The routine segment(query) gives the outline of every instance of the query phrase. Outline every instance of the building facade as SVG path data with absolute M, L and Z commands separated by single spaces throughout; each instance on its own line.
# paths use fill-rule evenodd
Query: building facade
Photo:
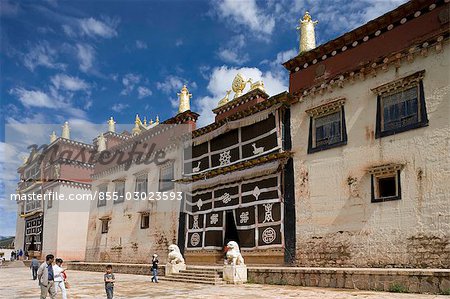
M 51 136 L 50 144 L 43 148 L 33 151 L 24 163 L 18 170 L 21 179 L 18 185 L 17 192 L 18 215 L 16 226 L 16 236 L 15 249 L 28 252 L 29 256 L 35 256 L 41 258 L 50 253 L 68 260 L 85 260 L 87 225 L 89 210 L 89 201 L 67 200 L 72 196 L 90 195 L 90 177 L 94 165 L 89 163 L 89 156 L 95 148 L 91 145 L 70 139 L 70 129 L 68 123 L 64 123 L 62 137 L 57 138 L 54 132 Z M 58 196 L 58 201 L 54 198 Z
M 450 259 L 450 215 L 449 211 L 450 193 L 449 177 L 450 105 L 450 51 L 448 43 L 449 27 L 449 5 L 443 1 L 412 1 L 336 39 L 302 53 L 284 64 L 290 72 L 290 93 L 295 97 L 291 110 L 292 149 L 295 153 L 294 160 L 296 208 L 296 263 L 303 266 L 400 267 L 425 267 L 448 268 Z

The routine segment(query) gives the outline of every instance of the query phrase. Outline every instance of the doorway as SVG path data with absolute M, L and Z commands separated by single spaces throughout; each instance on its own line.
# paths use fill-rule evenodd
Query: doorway
M 236 241 L 240 245 L 238 233 L 233 213 L 233 211 L 226 211 L 225 226 L 224 247 L 230 241 Z

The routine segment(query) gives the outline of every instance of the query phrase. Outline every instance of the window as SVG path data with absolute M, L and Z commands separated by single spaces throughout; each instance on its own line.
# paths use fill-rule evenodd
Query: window
M 137 192 L 138 193 L 134 193 L 141 198 L 146 198 L 141 194 L 147 193 L 148 177 L 147 173 L 136 177 L 136 183 L 135 188 L 135 192 Z
M 347 138 L 345 122 L 344 107 L 345 98 L 334 101 L 306 111 L 310 116 L 309 144 L 308 149 L 308 153 L 312 153 L 323 150 L 343 145 L 347 143 Z
M 125 198 L 125 181 L 121 180 L 122 181 L 115 181 L 115 190 L 116 194 L 115 197 L 117 194 L 117 201 L 116 199 L 114 203 L 119 203 L 124 202 Z
M 140 227 L 141 229 L 145 229 L 149 228 L 149 214 L 141 214 L 141 223 Z
M 374 167 L 368 171 L 371 175 L 371 186 L 372 202 L 380 202 L 393 200 L 397 200 L 401 199 L 401 195 L 400 174 L 402 166 L 400 165 L 390 164 L 392 165 L 385 165 Z
M 98 187 L 98 191 L 97 206 L 99 207 L 106 206 L 107 202 L 106 199 L 107 189 L 107 185 L 105 184 L 106 185 L 101 185 Z
M 402 79 L 383 85 L 373 90 L 378 93 L 377 106 L 377 111 L 376 138 L 387 136 L 428 125 L 428 121 L 423 91 L 423 85 L 422 80 L 424 72 L 422 71 Z
M 47 209 L 51 209 L 53 205 L 53 202 L 54 194 L 55 193 L 52 192 L 48 193 L 46 197 L 47 199 Z
M 170 190 L 174 188 L 174 181 L 173 183 L 174 177 L 174 162 L 170 162 L 166 164 L 162 166 L 161 165 L 160 172 L 159 187 L 159 191 L 165 191 Z
M 109 225 L 109 219 L 102 219 L 101 221 L 102 225 L 101 228 L 101 232 L 102 234 L 107 233 L 108 233 Z

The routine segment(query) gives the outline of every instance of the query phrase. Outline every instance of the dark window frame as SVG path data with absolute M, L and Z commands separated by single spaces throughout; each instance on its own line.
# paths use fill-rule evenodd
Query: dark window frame
M 401 192 L 401 180 L 400 176 L 401 174 L 401 170 L 395 170 L 397 171 L 393 172 L 389 175 L 382 175 L 371 174 L 371 202 L 373 203 L 391 201 L 396 200 L 400 200 L 402 199 Z M 380 178 L 385 178 L 388 177 L 395 177 L 396 181 L 396 193 L 398 193 L 394 196 L 384 197 L 377 197 L 378 194 L 376 194 L 379 187 L 375 185 L 378 184 Z
M 118 193 L 116 194 L 118 195 L 117 200 L 114 200 L 114 204 L 123 203 L 125 200 L 125 180 L 116 180 L 118 181 L 114 181 L 114 192 L 118 192 L 117 188 L 118 184 L 123 184 L 123 194 L 121 195 Z
M 376 125 L 376 129 L 375 138 L 380 138 L 411 130 L 428 126 L 429 122 L 428 119 L 423 86 L 423 80 L 421 79 L 415 84 L 410 84 L 400 89 L 397 93 L 403 92 L 413 87 L 417 87 L 418 91 L 418 96 L 417 100 L 418 112 L 417 114 L 418 118 L 417 122 L 409 125 L 391 129 L 387 130 L 382 130 L 383 125 L 382 122 L 382 114 L 384 113 L 383 100 L 384 97 L 389 96 L 384 93 L 379 93 L 377 97 L 377 104 Z M 391 93 L 390 95 L 397 94 L 395 93 Z
M 100 198 L 100 193 L 106 193 L 108 188 L 107 184 L 103 184 L 105 185 L 101 185 L 98 187 L 97 202 L 97 207 L 103 207 L 107 205 L 106 194 L 104 194 L 103 199 L 102 201 Z M 99 190 L 103 190 L 104 187 L 105 189 L 105 191 L 101 191 Z
M 150 215 L 148 214 L 141 214 L 140 225 L 140 229 L 148 229 L 150 226 Z M 147 219 L 147 223 L 144 223 L 144 219 Z
M 48 197 L 47 198 L 47 210 L 52 208 L 53 206 L 53 201 L 54 193 L 49 193 Z
M 163 191 L 173 190 L 175 186 L 175 182 L 173 182 L 175 175 L 174 162 L 168 162 L 168 164 L 162 165 L 159 170 L 159 182 L 158 186 L 159 192 L 165 192 Z M 172 177 L 170 180 L 162 179 L 162 171 L 167 170 L 167 169 L 171 169 L 172 173 Z
M 337 109 L 329 113 L 326 113 L 313 116 L 310 116 L 309 132 L 308 145 L 308 154 L 310 154 L 321 151 L 342 146 L 347 144 L 347 134 L 345 116 L 345 112 L 344 105 L 340 105 Z M 313 134 L 316 135 L 315 120 L 316 119 L 329 115 L 339 112 L 340 113 L 341 129 L 341 141 L 330 144 L 327 144 L 319 146 L 313 147 Z
M 101 233 L 104 234 L 108 233 L 109 229 L 109 219 L 102 219 L 101 222 Z

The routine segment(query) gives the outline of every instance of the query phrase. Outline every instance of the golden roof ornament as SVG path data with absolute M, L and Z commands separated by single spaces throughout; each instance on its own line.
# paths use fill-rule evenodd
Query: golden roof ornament
M 115 132 L 115 126 L 116 122 L 114 120 L 112 116 L 111 116 L 109 120 L 107 121 L 108 127 L 108 131 L 111 132 Z
M 232 83 L 232 89 L 235 93 L 234 98 L 236 98 L 242 95 L 243 91 L 245 88 L 247 83 L 251 82 L 251 79 L 247 80 L 245 78 L 241 73 L 238 73 L 234 79 Z
M 312 19 L 308 11 L 306 11 L 305 14 L 302 19 L 299 20 L 299 24 L 300 25 L 295 28 L 300 31 L 300 53 L 308 51 L 313 49 L 316 47 L 315 34 L 315 25 L 319 22 L 317 21 L 312 21 Z
M 231 92 L 231 90 L 229 90 L 225 93 L 227 94 L 218 102 L 218 106 L 217 107 L 223 106 L 224 105 L 229 102 L 229 95 Z
M 190 110 L 190 99 L 192 96 L 192 94 L 190 94 L 185 84 L 182 88 L 179 94 L 178 92 L 177 95 L 179 98 L 179 106 L 178 113 L 182 113 L 186 111 Z
M 102 152 L 102 151 L 106 150 L 106 139 L 103 134 L 104 133 L 101 133 L 98 138 L 97 141 L 97 150 L 98 152 Z
M 157 114 L 156 119 L 156 123 L 159 124 L 160 120 L 159 121 L 159 117 Z
M 69 123 L 66 121 L 62 127 L 62 133 L 61 137 L 66 139 L 70 139 L 70 130 Z
M 50 143 L 53 143 L 55 140 L 56 142 L 57 136 L 55 132 L 54 130 L 50 136 Z
M 265 89 L 264 84 L 262 80 L 258 80 L 260 81 L 256 81 L 255 83 L 251 83 L 250 91 L 251 89 L 251 91 L 256 89 L 260 89 L 261 91 L 265 92 Z
M 142 125 L 142 123 L 140 119 L 138 114 L 136 114 L 135 123 L 135 125 L 133 129 L 132 130 L 132 134 L 135 135 L 139 134 L 141 132 L 140 125 Z

